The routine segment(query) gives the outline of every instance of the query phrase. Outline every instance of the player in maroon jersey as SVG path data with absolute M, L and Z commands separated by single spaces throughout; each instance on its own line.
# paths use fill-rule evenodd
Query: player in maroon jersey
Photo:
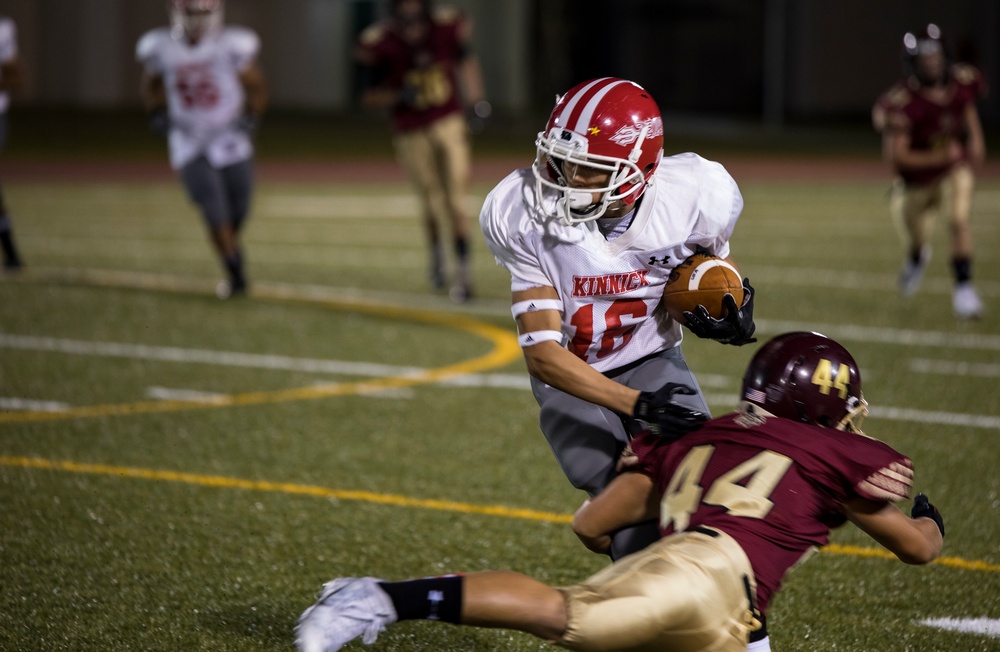
M 331 652 L 359 636 L 370 645 L 385 626 L 404 619 L 428 619 L 468 625 L 517 629 L 575 650 L 743 651 L 786 573 L 827 542 L 830 530 L 851 521 L 906 564 L 926 564 L 938 556 L 943 545 L 944 519 L 923 494 L 917 494 L 909 518 L 892 503 L 909 497 L 913 475 L 911 461 L 882 442 L 864 435 L 858 427 L 867 410 L 857 364 L 843 346 L 817 333 L 796 332 L 780 335 L 764 345 L 747 366 L 738 411 L 724 416 L 663 437 L 644 432 L 635 438 L 622 461 L 628 468 L 575 514 L 573 530 L 595 552 L 606 552 L 616 528 L 658 517 L 663 537 L 651 546 L 620 560 L 577 585 L 555 588 L 515 572 L 495 571 L 393 582 L 370 578 L 341 578 L 327 583 L 318 600 L 300 619 L 297 642 L 302 652 Z M 672 409 L 683 415 L 691 410 L 675 404 Z
M 907 76 L 879 97 L 873 109 L 873 125 L 883 136 L 883 154 L 896 173 L 890 200 L 890 210 L 903 236 L 907 257 L 899 279 L 900 292 L 911 297 L 919 288 L 930 254 L 930 240 L 934 217 L 938 214 L 949 223 L 952 236 L 950 256 L 955 280 L 953 308 L 958 318 L 979 318 L 983 311 L 983 305 L 971 281 L 971 264 L 973 252 L 970 218 L 974 181 L 973 169 L 985 159 L 985 145 L 976 102 L 986 94 L 986 85 L 980 72 L 970 64 L 950 63 L 939 27 L 931 23 L 919 33 L 907 33 L 904 37 L 904 58 Z
M 397 155 L 418 190 L 431 254 L 431 281 L 440 290 L 446 284 L 444 247 L 441 232 L 443 225 L 451 225 L 457 269 L 450 295 L 462 303 L 471 297 L 472 285 L 469 263 L 469 224 L 465 198 L 471 167 L 471 159 L 466 110 L 479 121 L 489 116 L 492 109 L 486 100 L 478 60 L 471 51 L 471 20 L 452 8 L 431 9 L 430 0 L 392 0 L 392 15 L 362 31 L 355 53 L 363 72 L 362 104 L 369 109 L 389 109 Z

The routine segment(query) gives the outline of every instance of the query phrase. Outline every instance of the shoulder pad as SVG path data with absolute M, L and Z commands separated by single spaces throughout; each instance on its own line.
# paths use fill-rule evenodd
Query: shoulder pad
M 141 37 L 137 43 L 136 50 L 136 58 L 140 61 L 144 61 L 156 55 L 166 41 L 170 39 L 170 33 L 168 28 L 162 27 L 147 32 Z
M 909 89 L 902 84 L 891 89 L 885 94 L 885 104 L 887 108 L 896 108 L 903 107 L 911 101 L 912 95 Z
M 452 7 L 439 7 L 434 9 L 433 14 L 433 20 L 438 23 L 448 25 L 461 22 L 463 18 L 463 14 L 459 9 Z
M 12 19 L 4 17 L 0 17 L 0 46 L 15 41 L 16 37 L 16 25 Z
M 968 64 L 959 63 L 952 66 L 951 75 L 958 83 L 966 85 L 978 82 L 982 76 L 978 69 Z
M 363 30 L 359 37 L 359 43 L 366 47 L 372 47 L 381 41 L 385 37 L 386 31 L 386 27 L 384 23 L 380 22 L 372 25 Z
M 241 57 L 251 58 L 256 57 L 260 49 L 260 40 L 256 32 L 248 28 L 236 26 L 226 26 L 222 31 L 221 38 L 228 51 Z

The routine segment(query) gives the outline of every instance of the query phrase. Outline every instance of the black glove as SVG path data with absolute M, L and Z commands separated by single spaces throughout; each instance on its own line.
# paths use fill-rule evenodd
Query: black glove
M 911 517 L 915 519 L 924 517 L 932 519 L 935 522 L 943 537 L 945 533 L 943 520 L 942 516 L 935 506 L 929 502 L 928 497 L 922 493 L 918 493 L 915 497 L 911 512 Z
M 412 108 L 416 108 L 417 100 L 419 93 L 418 87 L 411 85 L 405 85 L 400 89 L 398 101 L 399 104 Z
M 721 319 L 714 319 L 703 306 L 698 306 L 695 312 L 684 312 L 687 327 L 699 338 L 716 340 L 721 343 L 740 346 L 758 341 L 753 336 L 756 327 L 753 318 L 754 291 L 747 278 L 743 278 L 744 298 L 742 306 L 737 307 L 735 298 L 729 293 L 722 300 L 727 314 Z
M 170 128 L 170 120 L 168 112 L 165 107 L 158 107 L 149 112 L 148 118 L 151 131 L 158 136 L 165 137 L 168 135 Z
M 632 415 L 627 424 L 630 434 L 634 435 L 643 430 L 649 430 L 652 434 L 673 440 L 699 428 L 708 417 L 704 413 L 681 405 L 672 400 L 675 394 L 694 395 L 695 390 L 685 385 L 677 383 L 667 383 L 655 392 L 641 391 Z

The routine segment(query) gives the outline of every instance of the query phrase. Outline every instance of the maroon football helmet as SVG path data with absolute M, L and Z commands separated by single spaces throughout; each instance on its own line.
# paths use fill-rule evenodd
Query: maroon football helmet
M 944 83 L 947 79 L 948 69 L 950 61 L 944 37 L 940 29 L 936 24 L 930 23 L 924 28 L 915 32 L 907 32 L 903 38 L 903 57 L 905 73 L 917 79 L 921 85 L 928 86 Z M 931 69 L 927 68 L 928 64 L 921 65 L 921 58 L 939 58 L 940 62 L 933 64 Z
M 759 349 L 750 362 L 743 380 L 741 399 L 776 416 L 820 426 L 861 433 L 860 424 L 867 412 L 867 404 L 862 395 L 860 374 L 856 362 L 848 351 L 834 340 L 815 332 L 791 332 L 776 336 Z
M 633 206 L 649 184 L 662 156 L 663 138 L 663 124 L 659 108 L 647 91 L 633 82 L 618 78 L 606 77 L 583 82 L 558 98 L 544 131 L 539 133 L 536 140 L 537 154 L 533 169 L 539 203 L 545 190 L 558 193 L 556 215 L 569 225 L 600 218 L 612 202 L 619 201 Z M 608 174 L 610 178 L 605 186 L 583 190 L 571 188 L 566 173 L 566 165 L 581 166 Z M 601 201 L 592 201 L 593 194 L 601 194 Z

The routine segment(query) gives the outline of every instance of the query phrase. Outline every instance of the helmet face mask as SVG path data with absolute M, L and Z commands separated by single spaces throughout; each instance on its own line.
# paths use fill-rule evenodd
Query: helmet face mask
M 916 33 L 909 32 L 903 36 L 903 50 L 904 66 L 907 74 L 915 78 L 923 86 L 933 86 L 942 85 L 947 82 L 949 61 L 943 37 L 940 28 L 932 23 Z
M 537 153 L 532 169 L 536 182 L 536 194 L 541 205 L 546 192 L 557 192 L 556 209 L 551 214 L 570 226 L 603 217 L 610 207 L 621 204 L 633 206 L 649 184 L 662 155 L 663 127 L 658 107 L 649 95 L 635 83 L 615 78 L 602 78 L 580 84 L 558 99 L 545 131 L 539 133 L 535 142 Z M 592 182 L 585 185 L 573 182 L 579 171 Z
M 833 340 L 817 333 L 794 332 L 777 336 L 761 347 L 748 365 L 741 394 L 742 400 L 773 415 L 813 425 L 863 434 L 861 424 L 868 411 L 866 402 L 861 391 L 861 379 L 857 364 L 845 348 Z
M 169 0 L 169 10 L 171 25 L 175 38 L 185 38 L 192 42 L 196 42 L 221 28 L 223 17 L 223 0 Z

